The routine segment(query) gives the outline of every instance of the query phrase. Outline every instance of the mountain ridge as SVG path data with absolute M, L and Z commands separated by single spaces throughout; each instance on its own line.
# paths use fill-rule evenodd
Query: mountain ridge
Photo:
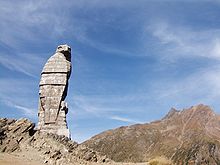
M 160 120 L 148 123 L 121 127 L 111 130 L 105 131 L 82 143 L 88 147 L 103 153 L 111 159 L 120 162 L 144 162 L 159 156 L 164 156 L 171 160 L 175 163 L 180 164 L 178 163 L 201 162 L 220 163 L 220 146 L 220 116 L 214 113 L 214 112 L 208 105 L 198 104 L 200 105 L 193 106 L 187 109 L 180 111 L 172 107 L 165 117 Z M 211 147 L 214 146 L 214 149 Z

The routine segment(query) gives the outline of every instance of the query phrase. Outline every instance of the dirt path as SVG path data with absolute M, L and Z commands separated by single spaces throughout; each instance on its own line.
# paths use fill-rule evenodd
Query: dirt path
M 0 153 L 0 165 L 43 165 L 43 164 L 33 160 L 26 160 L 26 159 L 21 157 L 18 155 L 13 155 L 4 153 Z
M 30 158 L 28 161 L 27 157 L 23 156 L 20 154 L 14 154 L 0 153 L 0 165 L 44 165 L 44 163 L 39 162 Z M 108 163 L 104 164 L 94 163 L 89 163 L 86 165 L 148 165 L 148 163 Z M 80 161 L 79 163 L 75 163 L 77 164 L 81 164 Z

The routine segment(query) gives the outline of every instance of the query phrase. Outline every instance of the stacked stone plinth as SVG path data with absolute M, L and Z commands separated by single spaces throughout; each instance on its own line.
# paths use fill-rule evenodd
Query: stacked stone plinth
M 43 69 L 39 86 L 40 87 L 39 94 L 40 98 L 39 99 L 39 114 L 38 112 L 39 119 L 38 126 L 38 130 L 42 132 L 52 133 L 65 136 L 70 138 L 70 134 L 68 128 L 66 119 L 66 115 L 68 111 L 67 103 L 65 101 L 66 95 L 67 97 L 68 82 L 71 72 L 71 48 L 67 45 L 60 45 L 57 49 L 55 54 L 49 58 Z

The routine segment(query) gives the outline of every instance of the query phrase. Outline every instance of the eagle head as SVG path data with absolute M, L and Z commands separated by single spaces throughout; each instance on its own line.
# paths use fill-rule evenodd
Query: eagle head
M 60 53 L 64 54 L 64 55 L 68 61 L 69 60 L 71 59 L 71 50 L 70 46 L 69 46 L 66 44 L 62 45 L 59 45 L 56 50 L 56 53 Z

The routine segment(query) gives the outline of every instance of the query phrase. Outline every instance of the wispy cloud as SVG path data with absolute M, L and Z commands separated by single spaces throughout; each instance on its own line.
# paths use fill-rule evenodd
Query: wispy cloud
M 117 112 L 121 111 L 119 110 L 121 109 L 109 107 L 106 105 L 105 107 L 105 103 L 108 99 L 107 97 L 104 99 L 100 100 L 101 97 L 97 97 L 92 99 L 94 101 L 91 101 L 90 96 L 76 96 L 75 94 L 74 98 L 70 104 L 70 106 L 75 107 L 75 113 L 78 113 L 78 115 L 82 115 L 83 116 L 84 114 L 88 116 L 88 114 L 93 115 L 97 117 L 103 116 L 103 115 L 105 116 L 110 113 Z M 110 100 L 109 100 L 110 102 L 112 101 Z
M 35 117 L 36 116 L 36 112 L 37 110 L 32 108 L 26 107 L 19 105 L 15 105 L 17 104 L 11 106 L 13 107 L 23 111 L 25 115 L 29 116 L 30 117 Z
M 139 124 L 143 123 L 145 123 L 138 120 L 136 120 L 129 118 L 122 117 L 116 116 L 111 116 L 110 119 L 119 121 L 123 122 L 132 123 L 132 124 L 137 123 L 141 123 Z
M 152 24 L 147 26 L 146 31 L 151 33 L 161 44 L 161 49 L 162 47 L 160 54 L 164 55 L 163 56 L 162 59 L 171 59 L 173 60 L 181 58 L 202 57 L 218 60 L 220 60 L 220 29 L 194 29 L 184 26 L 180 26 L 166 22 L 161 21 L 163 22 L 153 23 Z
M 205 58 L 216 61 L 214 65 L 209 65 L 205 67 L 198 68 L 189 72 L 187 76 L 179 78 L 169 80 L 166 82 L 156 82 L 154 86 L 155 95 L 158 95 L 158 99 L 166 99 L 174 100 L 178 103 L 188 102 L 188 104 L 194 104 L 197 102 L 203 102 L 209 104 L 214 103 L 218 96 L 220 98 L 220 87 L 219 85 L 220 81 L 219 77 L 220 73 L 219 63 L 220 57 L 220 29 L 196 29 L 190 28 L 186 26 L 180 26 L 166 22 L 162 21 L 148 26 L 147 31 L 151 33 L 160 43 L 160 50 L 158 54 L 158 59 L 163 60 L 170 62 L 176 62 L 178 66 L 179 62 L 178 60 L 183 58 L 192 59 L 199 61 L 200 59 Z
M 35 100 L 36 96 L 38 95 L 37 90 L 38 92 L 37 86 L 34 85 L 31 80 L 27 79 L 6 78 L 4 79 L 0 79 L 0 87 L 1 85 L 0 94 L 0 102 L 6 106 L 12 108 L 14 108 L 20 111 L 22 116 L 23 115 L 29 117 L 35 120 L 37 116 L 37 104 L 38 100 Z
M 10 70 L 20 72 L 26 75 L 33 77 L 37 77 L 39 76 L 34 74 L 39 74 L 39 67 L 42 62 L 45 58 L 45 52 L 41 50 L 45 45 L 58 36 L 59 36 L 62 30 L 57 30 L 66 25 L 63 21 L 62 24 L 58 21 L 56 21 L 58 16 L 49 13 L 54 10 L 48 8 L 50 4 L 48 2 L 40 1 L 36 2 L 30 1 L 25 1 L 15 4 L 11 2 L 6 1 L 2 1 L 0 4 L 1 8 L 0 13 L 0 27 L 2 31 L 0 35 L 0 46 L 1 50 L 0 53 L 1 57 L 0 60 L 0 64 Z
M 29 54 L 24 54 L 16 56 L 12 57 L 14 56 L 9 55 L 5 55 L 0 52 L 1 53 L 0 64 L 1 65 L 7 68 L 7 69 L 23 73 L 23 74 L 36 78 L 40 77 L 39 76 L 39 65 L 40 67 L 43 62 L 41 61 L 44 61 L 43 58 L 32 55 L 30 58 Z
M 20 105 L 17 104 L 9 100 L 5 100 L 1 99 L 0 101 L 6 105 L 12 108 L 14 108 L 21 111 L 21 113 L 25 116 L 29 118 L 34 118 L 38 115 L 36 113 L 37 111 L 37 110 L 33 108 L 27 107 Z
M 154 86 L 152 87 L 152 91 L 148 94 L 155 98 L 150 101 L 156 100 L 155 101 L 159 103 L 157 104 L 165 105 L 169 105 L 170 107 L 174 106 L 174 107 L 182 109 L 184 107 L 185 107 L 201 103 L 214 106 L 217 112 L 220 109 L 218 108 L 220 105 L 216 100 L 218 100 L 220 96 L 220 77 L 219 79 L 220 72 L 220 68 L 218 67 L 211 67 L 209 68 L 204 68 L 199 70 L 199 71 L 192 73 L 185 77 L 180 79 L 173 79 L 159 82 L 155 82 Z
M 34 1 L 23 1 L 19 3 L 15 4 L 11 2 L 6 1 L 2 1 L 1 3 L 0 19 L 2 20 L 0 24 L 1 30 L 2 28 L 2 33 L 0 34 L 2 42 L 8 45 L 11 45 L 17 48 L 17 45 L 21 46 L 21 43 L 27 42 L 32 43 L 37 41 L 40 42 L 45 43 L 42 37 L 46 40 L 54 38 L 61 35 L 65 28 L 66 22 L 65 15 L 62 16 L 60 8 L 66 7 L 65 3 L 59 4 L 61 3 L 53 3 L 41 0 L 36 2 Z M 54 14 L 55 11 L 58 14 Z M 41 38 L 38 37 L 41 36 Z
M 110 9 L 110 8 L 115 9 L 118 7 L 124 7 L 125 2 L 108 2 L 96 1 L 92 2 L 84 1 L 62 2 L 56 1 L 52 3 L 48 1 L 40 0 L 36 2 L 34 1 L 23 1 L 18 4 L 10 3 L 12 2 L 4 1 L 0 2 L 1 9 L 0 14 L 0 29 L 2 29 L 0 36 L 0 42 L 13 47 L 15 51 L 19 50 L 23 48 L 23 51 L 28 51 L 24 49 L 28 49 L 31 51 L 34 51 L 26 46 L 27 43 L 35 46 L 36 42 L 40 48 L 52 43 L 57 45 L 57 41 L 69 41 L 70 38 L 77 42 L 81 43 L 86 46 L 94 48 L 105 53 L 128 57 L 135 56 L 142 56 L 137 50 L 129 50 L 120 46 L 101 41 L 100 38 L 90 35 L 97 31 L 98 28 L 104 28 L 99 24 L 108 24 L 105 26 L 111 26 L 111 31 L 118 31 L 118 33 L 123 32 L 122 30 L 117 30 L 118 27 L 112 26 L 112 20 L 116 19 L 114 14 L 98 21 L 95 19 L 91 19 L 79 18 L 77 12 L 84 12 L 80 10 L 83 9 L 82 8 L 90 12 L 96 10 L 103 10 L 103 8 Z M 126 7 L 132 7 L 135 3 L 131 1 L 127 2 L 126 0 Z M 110 21 L 105 21 L 108 19 Z

